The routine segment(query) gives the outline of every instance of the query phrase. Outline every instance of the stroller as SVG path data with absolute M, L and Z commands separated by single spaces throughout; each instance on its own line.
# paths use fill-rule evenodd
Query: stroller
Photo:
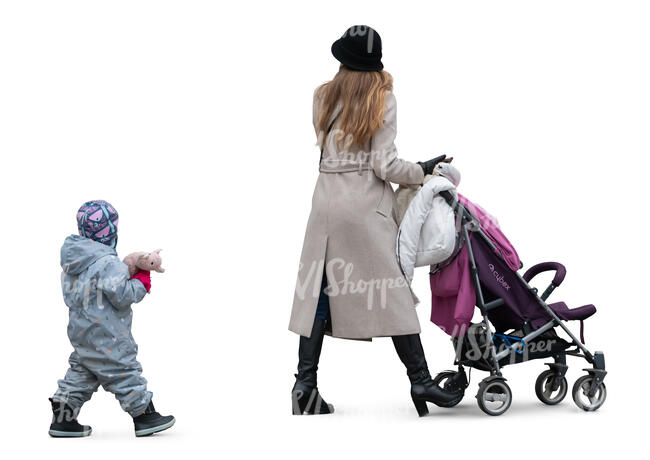
M 482 322 L 471 325 L 452 339 L 456 352 L 455 364 L 459 370 L 445 371 L 435 377 L 434 382 L 444 389 L 465 391 L 469 383 L 465 371 L 467 367 L 489 372 L 489 376 L 480 382 L 477 397 L 479 408 L 488 415 L 496 416 L 505 413 L 511 405 L 512 393 L 501 371 L 504 366 L 534 359 L 552 358 L 549 368 L 540 374 L 536 381 L 535 390 L 537 397 L 547 405 L 559 404 L 568 392 L 566 356 L 582 357 L 593 367 L 585 369 L 587 373 L 576 381 L 572 390 L 573 399 L 577 406 L 586 411 L 594 411 L 602 406 L 606 398 L 604 379 L 606 375 L 604 353 L 599 351 L 592 354 L 583 344 L 583 321 L 597 311 L 592 304 L 570 310 L 563 302 L 548 304 L 547 299 L 565 278 L 566 270 L 562 264 L 555 262 L 540 263 L 532 267 L 522 276 L 510 268 L 499 250 L 483 230 L 477 220 L 459 200 L 449 192 L 440 193 L 454 211 L 461 228 L 458 246 L 466 245 L 471 279 L 476 292 L 476 305 L 484 318 Z M 551 283 L 541 295 L 529 283 L 537 274 L 555 270 L 555 275 Z M 569 329 L 563 321 L 579 320 L 581 324 L 580 341 Z M 555 327 L 560 327 L 570 338 L 569 342 L 556 334 Z

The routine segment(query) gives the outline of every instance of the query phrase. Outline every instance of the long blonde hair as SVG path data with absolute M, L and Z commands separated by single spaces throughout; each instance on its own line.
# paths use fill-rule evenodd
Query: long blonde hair
M 324 147 L 326 133 L 335 110 L 340 104 L 342 108 L 336 120 L 339 129 L 336 141 L 338 147 L 343 139 L 345 149 L 354 145 L 362 148 L 365 144 L 383 124 L 386 91 L 392 91 L 393 79 L 387 71 L 357 71 L 342 66 L 332 80 L 320 86 L 315 94 L 320 101 L 320 111 L 317 125 L 319 134 L 318 143 L 320 147 Z

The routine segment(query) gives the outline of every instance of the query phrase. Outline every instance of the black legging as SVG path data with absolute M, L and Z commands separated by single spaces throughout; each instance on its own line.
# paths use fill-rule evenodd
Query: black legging
M 328 285 L 327 279 L 325 273 L 323 273 L 322 283 L 315 316 L 316 318 L 324 320 L 328 320 L 330 315 L 330 311 L 329 296 L 325 291 Z

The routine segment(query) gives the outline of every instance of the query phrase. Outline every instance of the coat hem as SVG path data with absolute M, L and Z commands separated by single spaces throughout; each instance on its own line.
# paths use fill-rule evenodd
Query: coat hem
M 333 338 L 349 340 L 370 341 L 374 338 L 385 338 L 397 336 L 417 334 L 421 334 L 421 328 L 417 328 L 410 331 L 406 330 L 396 331 L 393 333 L 387 332 L 383 332 L 371 335 L 344 335 L 339 334 L 335 335 L 329 331 L 325 334 Z M 289 331 L 301 336 L 309 338 L 310 337 L 306 335 L 297 330 L 298 329 L 289 328 Z

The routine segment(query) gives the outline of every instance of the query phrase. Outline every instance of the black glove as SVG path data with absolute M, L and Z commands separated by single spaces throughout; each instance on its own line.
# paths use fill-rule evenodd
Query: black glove
M 446 155 L 443 154 L 430 160 L 424 162 L 420 162 L 416 163 L 419 164 L 422 168 L 425 176 L 428 175 L 432 174 L 436 165 L 446 159 Z

